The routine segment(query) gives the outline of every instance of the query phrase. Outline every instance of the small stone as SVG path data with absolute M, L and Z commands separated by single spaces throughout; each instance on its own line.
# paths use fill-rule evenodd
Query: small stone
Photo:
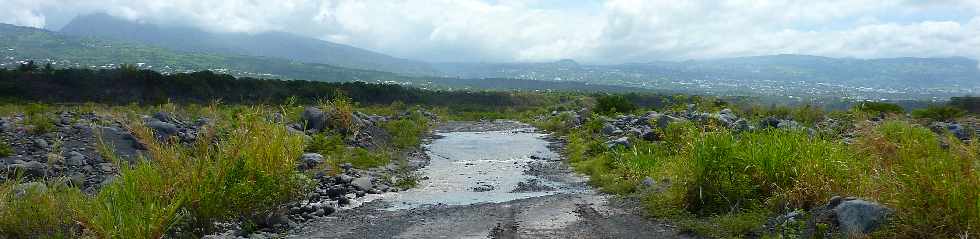
M 649 177 L 645 177 L 641 182 L 641 185 L 645 187 L 651 187 L 656 185 L 656 181 L 652 178 L 648 176 Z
M 351 182 L 355 179 L 354 178 L 346 174 L 340 174 L 335 177 L 335 181 L 336 179 L 338 183 L 346 184 Z
M 477 192 L 485 192 L 494 190 L 495 188 L 494 186 L 486 184 L 482 184 L 472 188 L 472 191 Z
M 619 128 L 612 124 L 608 123 L 607 123 L 603 126 L 602 130 L 602 133 L 605 135 L 613 135 L 617 133 L 617 132 L 621 133 L 622 132 Z
M 46 140 L 39 138 L 35 138 L 33 141 L 35 147 L 39 148 L 40 149 L 48 149 L 50 146 Z

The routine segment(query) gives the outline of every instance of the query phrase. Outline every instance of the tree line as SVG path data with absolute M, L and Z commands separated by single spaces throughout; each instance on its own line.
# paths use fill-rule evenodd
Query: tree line
M 81 103 L 90 102 L 110 104 L 157 104 L 169 102 L 178 103 L 207 103 L 218 100 L 224 103 L 240 104 L 279 103 L 292 99 L 302 103 L 313 103 L 319 100 L 332 98 L 337 94 L 342 94 L 362 104 L 389 104 L 395 102 L 443 106 L 511 107 L 533 103 L 531 96 L 514 92 L 456 91 L 427 90 L 392 84 L 382 84 L 358 82 L 321 82 L 294 80 L 260 79 L 244 77 L 236 78 L 230 75 L 204 71 L 188 73 L 166 74 L 128 66 L 108 70 L 78 69 L 56 69 L 49 67 L 37 67 L 32 62 L 13 69 L 0 69 L 0 99 L 13 102 Z

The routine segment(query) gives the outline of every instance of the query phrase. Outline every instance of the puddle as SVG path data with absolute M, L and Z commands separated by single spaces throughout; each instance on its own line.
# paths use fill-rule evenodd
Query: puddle
M 526 129 L 480 132 L 457 132 L 439 133 L 440 138 L 432 141 L 427 147 L 431 161 L 428 166 L 419 171 L 429 178 L 420 182 L 418 187 L 392 195 L 386 195 L 384 200 L 390 202 L 393 210 L 418 207 L 425 205 L 464 205 L 480 203 L 495 203 L 565 192 L 571 189 L 562 183 L 550 180 L 546 177 L 525 174 L 525 166 L 532 162 L 539 162 L 543 159 L 552 158 L 556 159 L 560 156 L 548 148 L 549 142 L 544 139 L 545 135 Z M 556 190 L 532 192 L 512 192 L 517 188 L 519 183 L 528 181 L 536 178 L 540 183 Z

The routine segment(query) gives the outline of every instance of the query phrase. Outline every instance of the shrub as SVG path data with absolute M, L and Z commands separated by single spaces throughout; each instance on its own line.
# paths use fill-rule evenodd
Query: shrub
M 887 114 L 899 114 L 904 112 L 904 109 L 900 106 L 896 104 L 891 103 L 881 102 L 863 101 L 853 106 L 852 109 L 856 111 L 874 114 L 878 114 L 882 113 Z
M 535 121 L 535 126 L 541 129 L 546 130 L 550 132 L 562 133 L 563 134 L 568 133 L 575 125 L 576 120 L 574 115 L 569 112 L 564 112 L 552 117 L 548 117 L 542 120 Z
M 0 158 L 7 157 L 12 155 L 15 153 L 11 146 L 7 141 L 0 139 Z
M 595 111 L 602 114 L 610 115 L 618 113 L 626 113 L 634 111 L 637 107 L 635 105 L 622 95 L 604 95 L 597 98 L 597 102 Z
M 363 148 L 351 147 L 347 146 L 341 135 L 332 135 L 328 136 L 320 135 L 315 135 L 307 149 L 308 152 L 317 152 L 324 156 L 328 163 L 332 164 L 334 169 L 339 168 L 339 164 L 348 163 L 357 168 L 369 168 L 387 165 L 391 159 L 390 153 L 385 150 L 381 149 L 374 151 L 370 151 Z
M 421 142 L 421 139 L 428 129 L 428 121 L 419 111 L 415 111 L 409 116 L 411 117 L 386 122 L 382 127 L 392 136 L 392 145 L 399 149 L 404 149 L 418 146 Z
M 321 108 L 327 111 L 328 115 L 330 115 L 330 125 L 344 134 L 353 135 L 357 133 L 359 129 L 357 122 L 354 121 L 354 104 L 351 99 L 340 93 L 337 93 L 333 100 L 321 103 Z
M 24 124 L 32 126 L 31 132 L 38 135 L 53 132 L 55 128 L 53 119 L 48 115 L 49 111 L 47 106 L 40 104 L 32 103 L 27 105 L 25 109 L 25 114 L 26 118 Z
M 356 168 L 370 168 L 384 166 L 388 164 L 391 159 L 391 155 L 387 152 L 383 151 L 379 151 L 373 152 L 363 148 L 353 148 L 348 152 L 347 156 L 338 161 L 338 163 L 349 163 Z
M 950 106 L 929 106 L 929 107 L 912 111 L 912 116 L 916 118 L 926 119 L 934 121 L 950 121 L 963 116 L 967 113 L 961 109 Z
M 148 128 L 138 125 L 133 127 L 135 134 L 147 147 L 148 154 L 152 161 L 142 160 L 131 167 L 123 166 L 119 177 L 99 193 L 91 204 L 90 213 L 92 217 L 88 224 L 96 236 L 106 238 L 157 238 L 169 232 L 178 225 L 188 227 L 198 234 L 208 231 L 215 221 L 241 219 L 259 222 L 283 204 L 300 196 L 308 181 L 296 171 L 296 160 L 303 152 L 303 138 L 289 133 L 285 126 L 265 121 L 257 116 L 262 115 L 257 108 L 243 112 L 218 129 L 204 131 L 192 147 L 185 147 L 175 144 L 157 142 Z M 214 142 L 216 132 L 221 132 L 221 140 Z

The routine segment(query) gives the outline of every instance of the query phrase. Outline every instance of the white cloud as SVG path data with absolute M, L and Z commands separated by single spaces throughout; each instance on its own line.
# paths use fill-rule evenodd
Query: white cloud
M 240 0 L 216 1 L 186 0 L 159 1 L 113 0 L 0 0 L 0 22 L 32 26 L 46 26 L 51 15 L 80 14 L 102 11 L 135 20 L 167 24 L 188 24 L 214 31 L 255 32 L 274 30 L 287 31 L 374 50 L 398 56 L 443 61 L 546 61 L 568 58 L 592 62 L 614 62 L 692 59 L 788 53 L 811 54 L 843 57 L 948 56 L 959 55 L 980 59 L 980 0 L 837 0 L 817 1 L 795 0 L 607 0 L 596 3 L 538 0 L 294 0 L 268 1 Z M 965 13 L 967 18 L 949 19 Z

